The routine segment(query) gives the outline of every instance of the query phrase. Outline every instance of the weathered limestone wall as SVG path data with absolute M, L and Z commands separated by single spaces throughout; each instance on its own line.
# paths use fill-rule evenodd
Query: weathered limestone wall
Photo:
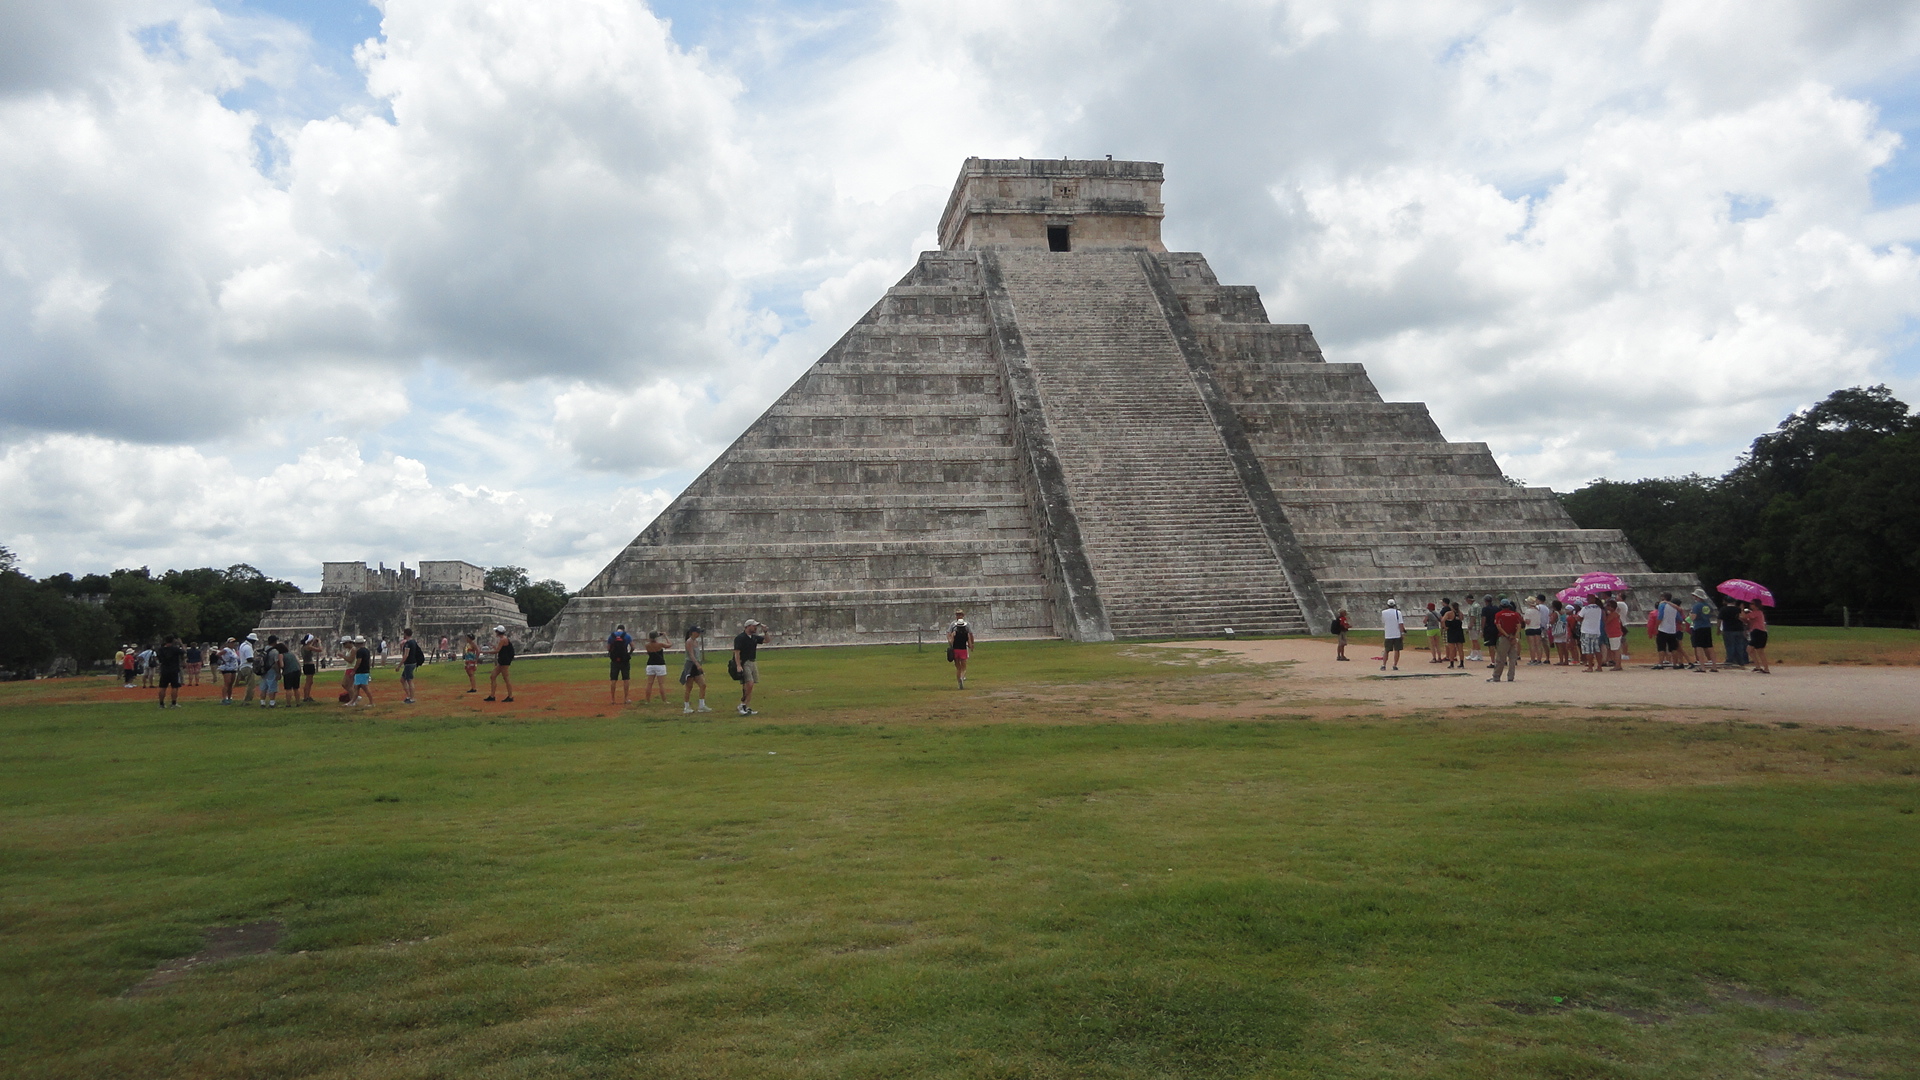
M 1068 229 L 1072 251 L 1126 247 L 1164 251 L 1160 237 L 1162 168 L 1158 163 L 1066 160 L 967 158 L 939 224 L 942 250 L 972 250 L 994 247 L 1048 248 L 1048 227 Z

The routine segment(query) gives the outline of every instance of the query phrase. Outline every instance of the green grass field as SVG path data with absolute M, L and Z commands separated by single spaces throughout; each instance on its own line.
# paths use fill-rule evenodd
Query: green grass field
M 575 660 L 524 664 L 518 703 L 486 712 L 450 667 L 428 669 L 419 707 L 246 710 L 203 703 L 166 713 L 97 679 L 0 686 L 0 1072 L 16 1078 L 185 1077 L 1907 1077 L 1920 1075 L 1920 754 L 1898 733 L 1668 724 L 1625 710 L 1310 719 L 1277 713 L 1254 722 L 1161 722 L 1158 703 L 1243 700 L 1263 673 L 1125 646 L 988 643 L 963 696 L 933 648 L 794 650 L 763 653 L 762 717 L 603 708 L 602 665 Z M 206 928 L 273 919 L 287 932 L 274 952 L 203 966 L 148 994 L 124 996 L 162 962 L 195 952 Z

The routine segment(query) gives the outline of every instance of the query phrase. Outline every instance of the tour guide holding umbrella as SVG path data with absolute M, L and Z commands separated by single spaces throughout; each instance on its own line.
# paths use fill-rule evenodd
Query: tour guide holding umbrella
M 1748 652 L 1753 663 L 1752 672 L 1762 674 L 1771 674 L 1765 651 L 1768 640 L 1767 622 L 1761 606 L 1775 606 L 1775 597 L 1766 587 L 1746 579 L 1729 579 L 1716 588 L 1721 594 L 1742 603 L 1740 618 L 1746 630 Z

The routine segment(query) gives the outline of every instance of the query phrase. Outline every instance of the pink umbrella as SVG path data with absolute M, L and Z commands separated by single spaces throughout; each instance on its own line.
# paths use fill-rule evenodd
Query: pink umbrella
M 1600 591 L 1611 591 L 1622 592 L 1627 591 L 1630 587 L 1625 581 L 1616 575 L 1608 572 L 1591 572 L 1580 576 L 1576 579 L 1575 587 L 1594 585 L 1601 586 Z
M 1775 597 L 1766 587 L 1746 579 L 1731 579 L 1717 586 L 1717 591 L 1723 595 L 1735 600 L 1754 602 L 1767 606 L 1775 606 Z
M 1583 600 L 1604 593 L 1624 591 L 1624 585 L 1599 581 L 1579 582 L 1556 595 L 1564 602 L 1570 600 Z

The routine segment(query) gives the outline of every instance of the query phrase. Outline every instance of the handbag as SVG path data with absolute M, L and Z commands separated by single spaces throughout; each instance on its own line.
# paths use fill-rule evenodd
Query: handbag
M 743 674 L 738 665 L 737 661 L 729 657 L 727 670 L 730 678 L 734 681 L 738 682 L 743 681 Z
M 950 663 L 955 662 L 955 649 L 949 646 L 946 650 L 946 661 Z

